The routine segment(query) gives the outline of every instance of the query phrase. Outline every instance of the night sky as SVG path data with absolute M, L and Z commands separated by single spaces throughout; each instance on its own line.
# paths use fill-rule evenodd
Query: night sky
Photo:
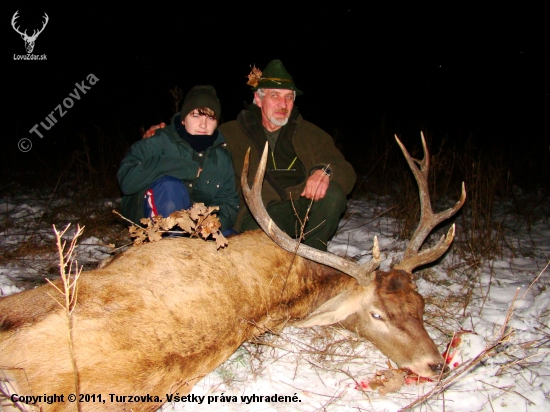
M 341 133 L 348 148 L 380 128 L 382 123 L 401 133 L 416 135 L 423 128 L 441 136 L 464 136 L 471 132 L 488 142 L 508 142 L 515 139 L 530 150 L 548 150 L 550 105 L 548 12 L 540 6 L 497 3 L 493 7 L 441 1 L 439 6 L 419 6 L 412 3 L 335 1 L 324 7 L 318 2 L 223 2 L 177 2 L 143 7 L 136 3 L 108 7 L 87 3 L 62 7 L 46 5 L 31 7 L 22 2 L 6 2 L 2 28 L 4 64 L 9 70 L 3 74 L 4 92 L 5 156 L 20 155 L 17 145 L 21 138 L 29 138 L 37 152 L 63 144 L 94 124 L 111 132 L 121 130 L 130 140 L 138 138 L 138 128 L 169 120 L 173 112 L 169 89 L 177 85 L 186 91 L 195 84 L 213 84 L 222 103 L 223 120 L 233 120 L 252 95 L 246 83 L 251 64 L 263 68 L 271 59 L 280 58 L 304 94 L 296 103 L 304 117 L 331 133 Z M 78 81 L 91 87 L 57 123 L 40 138 L 29 131 L 73 93 Z M 14 56 L 27 55 L 22 38 L 11 28 L 12 15 L 19 9 L 18 26 L 29 34 L 42 26 L 44 11 L 50 17 L 47 26 L 37 39 L 33 55 L 47 55 L 47 61 L 14 60 Z M 100 80 L 92 87 L 86 79 L 90 73 Z

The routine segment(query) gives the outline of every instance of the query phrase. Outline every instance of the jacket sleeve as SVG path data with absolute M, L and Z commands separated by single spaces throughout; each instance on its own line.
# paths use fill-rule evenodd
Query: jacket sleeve
M 351 164 L 346 161 L 342 153 L 337 149 L 331 136 L 316 126 L 304 120 L 304 130 L 298 133 L 305 135 L 304 140 L 299 146 L 301 149 L 306 151 L 309 158 L 309 162 L 310 169 L 306 172 L 310 173 L 319 168 L 329 166 L 331 170 L 331 180 L 335 181 L 339 184 L 346 195 L 351 192 L 356 180 L 356 174 Z M 297 153 L 299 149 L 296 147 Z
M 240 201 L 238 193 L 236 189 L 234 173 L 232 160 L 229 152 L 226 152 L 228 158 L 227 162 L 228 166 L 228 170 L 224 174 L 224 178 L 221 183 L 221 187 L 214 197 L 212 204 L 213 205 L 219 206 L 218 217 L 220 221 L 222 231 L 232 228 L 235 224 L 236 219 L 239 209 L 239 203 Z
M 121 190 L 124 195 L 130 195 L 146 189 L 157 179 L 163 176 L 167 175 L 184 180 L 191 180 L 195 178 L 198 172 L 199 164 L 191 159 L 191 155 L 187 156 L 178 150 L 176 146 L 170 142 L 169 137 L 165 134 L 160 134 L 148 139 L 143 139 L 133 144 L 122 161 L 117 174 L 118 180 Z

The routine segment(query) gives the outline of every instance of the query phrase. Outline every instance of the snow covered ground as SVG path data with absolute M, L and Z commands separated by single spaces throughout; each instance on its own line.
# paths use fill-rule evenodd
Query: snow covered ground
M 550 273 L 545 268 L 550 259 L 550 205 L 546 204 L 540 217 L 527 224 L 520 218 L 508 212 L 509 207 L 503 202 L 496 216 L 506 225 L 509 248 L 499 260 L 486 261 L 476 267 L 470 266 L 451 250 L 438 264 L 417 273 L 417 286 L 427 302 L 425 317 L 428 331 L 443 352 L 454 335 L 458 346 L 452 349 L 450 364 L 457 375 L 465 365 L 492 344 L 500 332 L 515 296 L 515 309 L 508 323 L 508 338 L 493 350 L 485 354 L 475 367 L 459 376 L 445 391 L 415 406 L 415 410 L 476 411 L 549 411 L 550 404 Z M 246 343 L 227 361 L 197 384 L 185 401 L 176 398 L 162 406 L 161 411 L 289 411 L 398 411 L 437 387 L 435 382 L 412 383 L 384 396 L 370 386 L 377 370 L 388 370 L 388 361 L 373 345 L 340 328 L 330 327 L 305 330 L 289 327 L 279 336 L 270 335 L 263 337 L 263 344 Z M 48 196 L 34 193 L 0 198 L 0 214 L 2 221 L 0 236 L 0 290 L 3 295 L 16 293 L 41 279 L 54 276 L 57 259 L 53 247 L 53 232 L 42 218 L 48 208 L 71 202 L 66 199 L 53 200 Z M 378 217 L 384 206 L 384 198 L 351 200 L 347 216 L 329 247 L 329 251 L 357 259 L 369 260 L 373 237 L 378 236 L 383 260 L 381 268 L 386 269 L 399 260 L 407 242 L 396 239 L 397 223 L 386 217 Z M 78 247 L 78 263 L 90 263 L 106 258 L 109 250 L 104 239 L 89 236 Z M 20 247 L 34 235 L 32 253 L 25 254 Z M 68 214 L 56 224 L 59 230 L 75 218 Z M 105 200 L 104 207 L 116 207 L 116 202 Z M 540 273 L 540 278 L 530 286 Z

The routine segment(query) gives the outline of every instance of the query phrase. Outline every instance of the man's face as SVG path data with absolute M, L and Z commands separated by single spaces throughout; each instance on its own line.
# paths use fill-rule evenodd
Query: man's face
M 196 110 L 192 110 L 182 121 L 183 126 L 184 125 L 187 132 L 192 135 L 212 135 L 217 127 L 217 120 L 210 116 L 198 114 L 200 113 Z
M 262 123 L 268 131 L 275 131 L 286 124 L 293 108 L 294 102 L 294 93 L 292 90 L 284 89 L 263 89 L 265 96 L 261 99 L 257 91 L 254 97 L 256 105 L 261 108 L 262 116 Z

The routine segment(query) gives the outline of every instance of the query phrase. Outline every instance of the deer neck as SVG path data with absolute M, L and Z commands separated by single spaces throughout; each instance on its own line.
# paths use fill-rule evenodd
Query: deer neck
M 277 286 L 273 287 L 273 283 L 271 289 L 272 304 L 268 316 L 264 313 L 263 319 L 269 327 L 277 329 L 278 324 L 282 326 L 291 321 L 305 317 L 327 301 L 343 291 L 361 287 L 356 280 L 338 271 L 328 267 L 296 256 L 293 268 L 289 273 L 286 282 L 277 282 Z

